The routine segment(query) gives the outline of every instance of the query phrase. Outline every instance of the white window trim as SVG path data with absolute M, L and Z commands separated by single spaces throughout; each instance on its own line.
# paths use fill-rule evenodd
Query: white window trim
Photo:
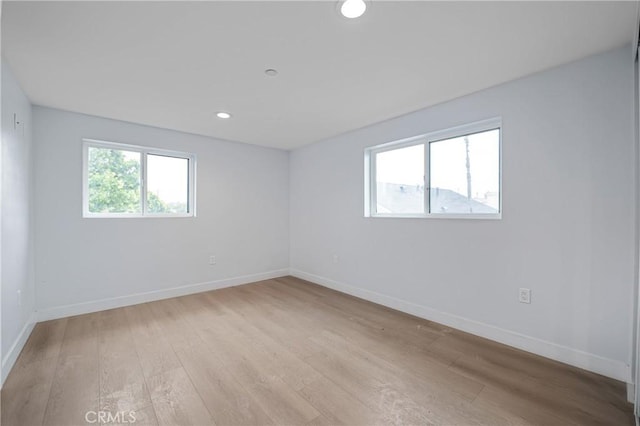
M 366 148 L 364 157 L 365 165 L 365 207 L 364 216 L 372 218 L 414 218 L 457 219 L 486 219 L 491 220 L 502 219 L 502 201 L 503 197 L 502 176 L 502 138 L 503 130 L 501 117 L 497 117 L 454 127 L 390 142 Z M 430 143 L 491 130 L 499 129 L 499 212 L 494 214 L 479 214 L 457 213 L 442 214 L 429 212 L 430 190 Z M 424 185 L 425 189 L 423 213 L 415 213 L 411 214 L 403 213 L 398 214 L 388 213 L 377 213 L 376 166 L 376 155 L 383 152 L 412 146 L 424 144 Z
M 83 157 L 82 186 L 83 218 L 184 218 L 196 216 L 195 188 L 196 184 L 196 156 L 189 153 L 155 148 L 143 146 L 83 138 Z M 122 150 L 141 153 L 141 193 L 142 213 L 94 213 L 89 211 L 88 165 L 88 152 L 90 147 Z M 189 160 L 188 193 L 188 213 L 147 213 L 147 154 L 167 156 L 186 159 Z

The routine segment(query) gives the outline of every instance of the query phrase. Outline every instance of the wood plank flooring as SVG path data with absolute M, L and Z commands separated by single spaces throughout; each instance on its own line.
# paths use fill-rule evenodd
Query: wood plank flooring
M 95 421 L 99 412 L 123 416 L 115 420 L 131 424 L 130 411 L 135 412 L 136 425 L 367 425 L 392 424 L 439 425 L 633 425 L 632 406 L 626 402 L 625 384 L 351 297 L 292 277 L 286 277 L 258 283 L 41 323 L 35 327 L 1 393 L 2 426 L 87 425 L 86 417 Z

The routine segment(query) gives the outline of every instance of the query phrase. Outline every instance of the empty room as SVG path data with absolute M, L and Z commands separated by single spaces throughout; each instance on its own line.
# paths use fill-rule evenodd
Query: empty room
M 638 50 L 640 5 L 639 1 L 4 1 L 0 1 L 1 28 L 0 277 L 1 426 L 72 425 L 487 425 L 638 425 L 640 402 L 639 376 L 640 182 Z

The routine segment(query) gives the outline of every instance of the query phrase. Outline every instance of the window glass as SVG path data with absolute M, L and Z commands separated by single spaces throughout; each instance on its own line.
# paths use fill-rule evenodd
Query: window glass
M 149 213 L 188 213 L 189 175 L 189 159 L 150 154 L 147 157 L 147 209 Z
M 142 206 L 141 199 L 141 154 L 137 152 L 95 147 L 88 147 L 88 195 L 89 213 L 141 213 Z
M 398 213 L 411 214 L 424 212 L 424 144 L 411 146 L 382 152 L 376 154 L 376 185 L 377 195 L 376 212 L 381 214 Z
M 487 131 L 438 141 L 430 143 L 430 213 L 437 214 L 499 214 L 500 199 L 499 152 L 499 129 Z

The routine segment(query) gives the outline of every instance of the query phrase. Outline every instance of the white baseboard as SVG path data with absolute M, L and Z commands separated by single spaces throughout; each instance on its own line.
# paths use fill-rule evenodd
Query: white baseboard
M 37 321 L 37 316 L 34 311 L 29 318 L 13 343 L 9 351 L 2 360 L 1 367 L 1 380 L 0 385 L 3 385 L 8 376 L 33 329 Z
M 548 358 L 628 383 L 632 383 L 631 366 L 621 361 L 610 359 L 558 344 L 487 324 L 463 317 L 439 311 L 435 309 L 343 283 L 292 268 L 290 274 L 296 277 L 388 307 L 476 335 Z
M 188 285 L 160 290 L 92 301 L 43 309 L 38 311 L 37 321 L 43 321 L 90 313 L 148 302 L 229 287 L 285 276 L 289 273 L 289 269 L 283 269 L 272 271 L 224 279 L 208 282 Z

